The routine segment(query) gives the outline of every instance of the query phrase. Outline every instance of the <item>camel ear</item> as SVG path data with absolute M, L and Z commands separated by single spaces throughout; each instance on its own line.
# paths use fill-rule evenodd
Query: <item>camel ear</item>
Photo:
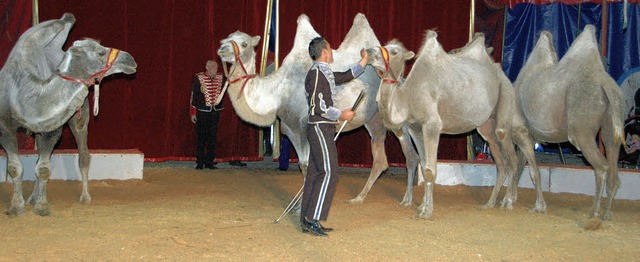
M 407 51 L 409 52 L 405 53 L 403 58 L 405 59 L 403 60 L 407 60 L 412 59 L 415 55 L 416 54 L 412 51 Z
M 73 52 L 70 48 L 64 55 L 61 61 L 57 67 L 56 69 L 56 73 L 68 71 L 70 67 L 71 57 L 72 56 L 71 52 Z
M 254 46 L 254 47 L 258 45 L 261 37 L 259 36 L 255 36 L 251 38 L 252 46 Z
M 494 48 L 492 47 L 487 47 L 486 50 L 487 54 L 491 55 L 494 50 Z

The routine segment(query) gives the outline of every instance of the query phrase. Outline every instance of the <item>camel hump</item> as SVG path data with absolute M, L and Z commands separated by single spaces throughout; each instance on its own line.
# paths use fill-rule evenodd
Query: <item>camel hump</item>
M 301 22 L 305 22 L 310 23 L 309 21 L 310 21 L 309 17 L 305 14 L 302 14 L 298 17 L 297 22 L 299 25 Z
M 476 33 L 473 38 L 471 42 L 467 43 L 464 47 L 450 51 L 449 53 L 455 53 L 459 57 L 466 57 L 471 58 L 477 60 L 481 60 L 488 57 L 489 53 L 485 45 L 485 37 L 483 33 Z
M 344 40 L 341 44 L 338 49 L 339 52 L 356 52 L 359 54 L 360 49 L 372 46 L 379 46 L 381 45 L 373 30 L 368 22 L 367 18 L 363 14 L 359 13 L 354 17 L 352 26 L 346 36 Z

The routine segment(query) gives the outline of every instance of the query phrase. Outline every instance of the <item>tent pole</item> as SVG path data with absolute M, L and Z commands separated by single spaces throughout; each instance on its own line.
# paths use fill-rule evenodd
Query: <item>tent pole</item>
M 471 2 L 470 10 L 469 27 L 469 41 L 470 43 L 473 38 L 475 29 L 475 0 L 470 0 Z M 471 161 L 475 159 L 475 156 L 473 150 L 473 139 L 472 132 L 466 136 L 466 141 L 467 147 L 466 145 L 467 153 L 467 160 Z
M 274 0 L 268 0 L 266 8 L 265 20 L 263 36 L 261 57 L 260 64 L 260 71 L 259 73 L 261 77 L 264 77 L 266 72 L 265 72 L 268 54 L 268 47 L 270 35 L 269 31 L 270 31 L 271 16 L 272 2 Z M 266 150 L 264 143 L 264 135 L 263 128 L 260 128 L 259 133 L 259 155 L 263 156 Z
M 32 0 L 32 26 L 39 24 L 39 9 L 38 0 Z

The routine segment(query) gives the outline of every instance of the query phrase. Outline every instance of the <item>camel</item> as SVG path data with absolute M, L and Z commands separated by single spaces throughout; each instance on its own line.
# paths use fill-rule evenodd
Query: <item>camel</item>
M 297 20 L 298 25 L 293 47 L 277 71 L 267 77 L 255 77 L 255 47 L 259 42 L 260 36 L 252 37 L 245 33 L 235 32 L 221 42 L 218 54 L 223 62 L 232 64 L 227 73 L 229 81 L 227 92 L 238 115 L 245 121 L 260 126 L 270 126 L 278 117 L 281 121 L 282 132 L 289 137 L 298 155 L 302 173 L 306 176 L 309 154 L 309 147 L 306 137 L 308 107 L 304 90 L 304 78 L 313 62 L 308 54 L 308 43 L 315 37 L 319 35 L 311 25 L 307 16 L 303 14 Z M 366 93 L 364 100 L 356 110 L 356 117 L 346 125 L 344 132 L 352 130 L 364 125 L 371 136 L 371 148 L 373 156 L 373 164 L 368 181 L 360 194 L 348 202 L 353 203 L 362 203 L 375 181 L 388 166 L 384 145 L 387 131 L 378 113 L 375 97 L 379 86 L 380 79 L 371 67 L 367 66 L 364 73 L 355 80 L 336 88 L 335 106 L 339 108 L 350 108 L 362 90 Z M 335 62 L 331 66 L 334 71 L 344 71 L 351 65 L 360 59 L 360 50 L 366 46 L 380 44 L 364 15 L 357 13 L 353 24 L 344 41 L 333 53 Z M 410 139 L 400 130 L 393 130 L 400 142 L 407 161 L 408 179 L 407 191 L 401 203 L 408 206 L 411 202 L 411 189 L 417 164 L 417 154 Z
M 428 30 L 423 45 L 410 73 L 404 81 L 400 80 L 403 74 L 405 62 L 413 57 L 414 53 L 405 49 L 399 41 L 391 41 L 385 48 L 370 48 L 370 63 L 376 68 L 383 79 L 377 98 L 381 113 L 387 127 L 396 127 L 408 123 L 410 134 L 417 146 L 420 157 L 420 163 L 425 182 L 425 190 L 423 202 L 418 208 L 418 218 L 432 219 L 433 211 L 433 188 L 437 173 L 437 153 L 440 134 L 462 134 L 476 129 L 489 143 L 498 168 L 498 181 L 504 180 L 509 172 L 515 172 L 517 164 L 509 158 L 516 155 L 512 142 L 511 131 L 514 120 L 512 115 L 515 104 L 507 95 L 511 85 L 498 75 L 499 70 L 485 50 L 483 34 L 477 34 L 470 43 L 455 54 L 447 54 L 438 42 L 436 32 Z M 503 204 L 509 207 L 516 199 L 507 199 L 515 195 L 508 193 Z M 539 209 L 545 209 L 541 201 Z M 496 203 L 487 203 L 490 207 Z M 530 150 L 533 156 L 533 146 Z
M 596 182 L 596 189 L 593 206 L 590 212 L 590 216 L 607 220 L 611 218 L 610 208 L 620 183 L 618 175 L 617 164 L 620 146 L 624 140 L 623 127 L 623 99 L 618 86 L 605 70 L 599 55 L 594 25 L 586 25 L 584 29 L 572 44 L 563 58 L 559 62 L 553 45 L 551 32 L 542 31 L 537 43 L 517 77 L 515 84 L 518 105 L 522 110 L 528 128 L 534 140 L 540 142 L 559 143 L 568 141 L 581 151 L 594 170 Z M 604 211 L 601 215 L 600 207 L 603 193 L 605 189 L 605 178 L 608 197 Z M 605 149 L 605 157 L 599 150 L 596 140 L 598 132 Z
M 35 204 L 33 212 L 44 217 L 51 213 L 46 196 L 46 186 L 51 173 L 50 158 L 55 145 L 59 139 L 65 122 L 69 124 L 77 142 L 80 153 L 79 163 L 83 182 L 83 188 L 80 201 L 89 204 L 91 200 L 88 190 L 88 171 L 90 159 L 86 142 L 89 113 L 87 98 L 89 85 L 97 84 L 106 76 L 118 73 L 132 74 L 136 72 L 136 64 L 132 56 L 126 52 L 102 46 L 98 42 L 89 39 L 77 41 L 65 52 L 61 49 L 75 20 L 73 14 L 64 14 L 61 19 L 46 21 L 27 30 L 19 39 L 9 55 L 5 65 L 0 72 L 0 125 L 0 143 L 8 155 L 7 171 L 13 182 L 13 195 L 7 215 L 16 216 L 24 212 L 24 199 L 22 193 L 22 183 L 23 167 L 18 155 L 18 148 L 16 134 L 19 128 L 24 128 L 35 134 L 39 157 L 35 169 L 37 178 L 34 189 L 28 200 L 30 204 Z

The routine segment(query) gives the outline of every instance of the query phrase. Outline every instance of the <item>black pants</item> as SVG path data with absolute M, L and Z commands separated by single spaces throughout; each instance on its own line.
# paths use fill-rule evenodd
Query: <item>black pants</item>
M 326 220 L 330 209 L 336 185 L 338 180 L 337 163 L 337 151 L 335 143 L 333 140 L 335 133 L 335 125 L 331 124 L 309 124 L 307 127 L 307 136 L 310 146 L 310 150 L 309 163 L 305 180 L 301 208 L 301 220 L 305 218 L 313 220 Z
M 197 117 L 196 128 L 198 144 L 197 143 L 196 164 L 212 164 L 215 156 L 215 148 L 220 111 L 207 112 L 197 111 Z

